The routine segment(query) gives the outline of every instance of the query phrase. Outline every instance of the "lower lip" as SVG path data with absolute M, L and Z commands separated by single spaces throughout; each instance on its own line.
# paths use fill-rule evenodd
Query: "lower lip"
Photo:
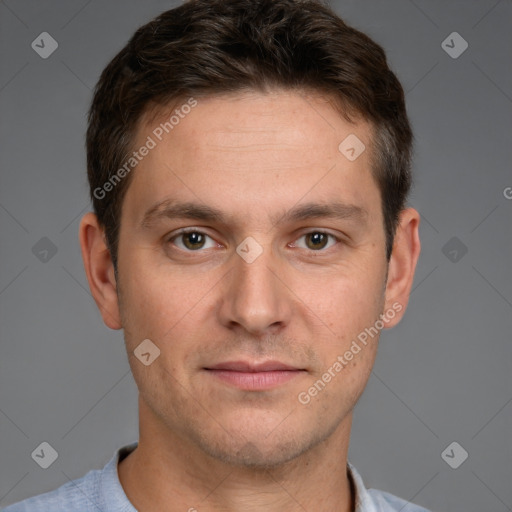
M 254 391 L 258 391 L 271 389 L 286 383 L 302 374 L 302 370 L 283 370 L 256 372 L 243 372 L 227 370 L 206 370 L 212 375 L 224 382 L 244 390 Z

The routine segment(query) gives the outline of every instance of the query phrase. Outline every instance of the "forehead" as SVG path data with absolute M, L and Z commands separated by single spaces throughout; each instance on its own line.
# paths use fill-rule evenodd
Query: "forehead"
M 338 138 L 346 131 L 359 133 L 361 137 L 371 143 L 372 126 L 357 113 L 351 112 L 349 122 L 345 117 L 346 108 L 334 97 L 312 90 L 273 89 L 265 93 L 251 90 L 197 97 L 190 96 L 174 99 L 166 105 L 151 104 L 140 119 L 135 137 L 139 141 L 152 132 L 160 142 L 160 136 L 167 140 L 172 133 L 175 137 L 185 137 L 189 140 L 200 131 L 202 140 L 217 142 L 228 147 L 239 141 L 243 144 L 249 138 L 258 135 L 275 144 L 288 142 L 297 146 L 310 142 L 315 145 L 324 142 L 328 145 L 332 143 L 331 137 Z M 199 116 L 204 127 L 197 127 Z M 195 120 L 184 123 L 184 120 L 189 117 Z
M 336 108 L 330 98 L 317 94 L 287 91 L 274 91 L 270 93 L 248 92 L 199 98 L 185 98 L 175 101 L 165 108 L 151 110 L 141 120 L 134 145 L 135 149 L 148 145 L 153 146 L 135 167 L 126 199 L 138 207 L 134 215 L 142 215 L 141 209 L 170 198 L 200 202 L 226 210 L 231 206 L 233 211 L 244 212 L 248 217 L 255 214 L 254 206 L 269 213 L 276 208 L 280 210 L 306 199 L 312 201 L 321 198 L 337 199 L 351 204 L 364 203 L 378 195 L 378 189 L 372 176 L 370 152 L 372 127 L 361 119 L 349 123 Z

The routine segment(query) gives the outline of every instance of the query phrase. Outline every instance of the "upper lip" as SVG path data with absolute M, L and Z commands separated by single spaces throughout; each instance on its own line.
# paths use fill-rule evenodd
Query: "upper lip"
M 248 373 L 252 373 L 276 371 L 298 371 L 302 369 L 287 365 L 278 361 L 267 361 L 259 363 L 243 361 L 228 361 L 206 367 L 207 370 L 217 370 L 234 371 Z

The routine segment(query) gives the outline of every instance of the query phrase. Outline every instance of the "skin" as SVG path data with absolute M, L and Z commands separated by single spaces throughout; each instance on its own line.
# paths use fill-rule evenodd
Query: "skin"
M 372 339 L 305 405 L 298 401 L 299 393 L 309 390 L 351 345 L 353 340 L 395 304 L 402 306 L 385 327 L 397 325 L 405 311 L 420 249 L 418 213 L 412 207 L 402 212 L 389 264 L 385 256 L 385 238 L 380 192 L 370 170 L 371 125 L 360 119 L 352 124 L 345 120 L 326 98 L 317 94 L 277 90 L 267 93 L 248 92 L 198 99 L 198 104 L 136 167 L 122 207 L 117 281 L 101 228 L 94 214 L 85 214 L 79 227 L 82 252 L 89 285 L 107 327 L 124 330 L 129 362 L 139 390 L 139 447 L 118 465 L 119 479 L 129 499 L 139 511 L 236 511 L 354 511 L 354 500 L 346 467 L 353 408 L 365 388 L 376 356 L 378 336 Z M 205 369 L 223 361 L 278 361 L 299 369 L 291 379 L 267 390 L 245 390 L 225 382 Z M 193 201 L 220 210 L 227 218 L 221 221 L 160 217 L 142 228 L 143 215 L 158 203 L 166 200 Z M 366 213 L 345 218 L 318 218 L 285 221 L 282 216 L 298 205 L 332 201 L 354 206 Z M 368 148 L 352 163 L 337 148 L 348 134 L 355 134 Z M 146 367 L 133 353 L 143 339 L 150 339 L 160 350 L 160 356 Z M 235 249 L 247 237 L 254 237 L 263 252 L 250 264 Z M 134 146 L 139 147 L 169 112 L 162 111 L 162 119 L 142 119 Z M 183 227 L 193 227 L 208 237 L 196 238 L 173 236 Z M 335 236 L 326 243 L 313 238 L 318 230 Z

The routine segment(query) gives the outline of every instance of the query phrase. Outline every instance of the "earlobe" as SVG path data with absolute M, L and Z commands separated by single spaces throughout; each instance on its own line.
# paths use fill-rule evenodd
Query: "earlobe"
M 80 223 L 79 236 L 84 267 L 92 295 L 99 309 L 105 324 L 112 329 L 118 329 L 122 328 L 119 310 L 117 287 L 112 260 L 104 236 L 104 232 L 94 213 L 88 212 L 82 219 Z
M 387 329 L 399 323 L 406 309 L 410 294 L 417 262 L 419 257 L 421 247 L 419 237 L 419 227 L 420 217 L 418 212 L 414 208 L 409 208 L 402 211 L 400 215 L 400 221 L 396 231 L 391 257 L 389 262 L 385 296 L 385 312 L 392 308 L 399 313 L 395 315 L 386 324 Z

